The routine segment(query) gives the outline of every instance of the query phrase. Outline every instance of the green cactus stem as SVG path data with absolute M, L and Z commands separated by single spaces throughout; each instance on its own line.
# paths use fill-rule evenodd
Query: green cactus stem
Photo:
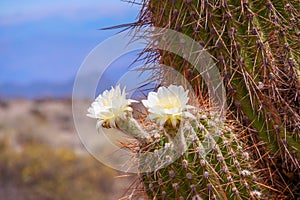
M 255 165 L 267 173 L 264 176 L 265 180 L 288 198 L 294 198 L 300 195 L 299 185 L 300 173 L 300 113 L 300 83 L 299 79 L 300 45 L 300 5 L 298 0 L 222 0 L 218 1 L 208 0 L 143 0 L 143 8 L 140 13 L 138 22 L 135 26 L 152 26 L 172 29 L 187 35 L 201 44 L 212 56 L 217 65 L 226 85 L 228 105 L 232 113 L 231 118 L 244 125 L 247 133 L 235 131 L 241 135 L 245 135 L 245 142 L 251 150 L 257 161 Z M 160 50 L 154 50 L 152 54 L 148 54 L 149 60 L 170 66 L 186 76 L 199 96 L 206 96 L 207 90 L 205 84 L 199 75 L 188 62 L 172 53 Z
M 263 193 L 265 189 L 259 179 L 259 173 L 252 166 L 252 161 L 248 152 L 244 149 L 243 145 L 228 126 L 220 127 L 214 127 L 216 124 L 215 119 L 206 117 L 194 122 L 186 122 L 182 125 L 185 135 L 187 147 L 185 152 L 170 162 L 167 166 L 146 172 L 141 174 L 142 180 L 147 194 L 150 199 L 259 199 L 263 198 Z M 160 131 L 160 137 L 156 137 L 156 141 L 141 150 L 147 153 L 154 152 L 160 149 L 170 148 L 172 141 L 165 135 L 165 131 Z M 160 162 L 160 158 L 156 158 L 155 163 Z M 166 154 L 170 153 L 171 157 L 173 156 L 170 151 L 166 151 Z M 143 167 L 150 167 L 148 165 Z

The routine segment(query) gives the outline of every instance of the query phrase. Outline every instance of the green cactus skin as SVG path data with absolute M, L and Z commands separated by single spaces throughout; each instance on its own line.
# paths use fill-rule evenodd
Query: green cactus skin
M 150 199 L 236 199 L 263 199 L 264 185 L 259 181 L 260 173 L 253 168 L 251 159 L 249 153 L 245 150 L 240 141 L 228 126 L 223 124 L 219 125 L 219 119 L 210 117 L 204 114 L 198 114 L 198 120 L 186 120 L 182 125 L 175 128 L 171 126 L 166 125 L 162 128 L 154 125 L 142 129 L 134 119 L 126 120 L 116 120 L 117 127 L 122 127 L 122 131 L 126 134 L 135 137 L 140 130 L 142 133 L 151 132 L 152 139 L 144 137 L 136 137 L 140 142 L 140 153 L 156 152 L 163 149 L 164 154 L 154 157 L 151 161 L 147 161 L 142 156 L 140 163 L 142 172 L 140 176 L 145 187 L 145 191 Z M 184 137 L 178 137 L 181 142 L 175 141 L 176 135 L 182 133 Z M 179 148 L 180 152 L 177 151 L 181 143 L 187 144 L 184 148 Z M 156 167 L 166 162 L 171 162 L 160 168 Z M 133 125 L 124 125 L 128 123 Z M 163 159 L 162 155 L 166 156 Z M 178 156 L 174 158 L 177 153 Z
M 216 129 L 218 137 L 214 137 L 209 129 L 215 124 L 213 119 L 202 119 L 197 127 L 190 126 L 191 130 L 196 132 L 190 135 L 195 136 L 191 141 L 186 152 L 175 161 L 166 167 L 153 172 L 143 173 L 142 178 L 146 192 L 150 199 L 223 199 L 262 199 L 260 183 L 258 183 L 257 172 L 253 170 L 252 164 L 248 154 L 241 145 L 241 143 L 235 135 L 229 128 Z M 151 146 L 151 150 L 163 148 L 165 143 L 168 139 L 162 134 L 160 138 Z M 213 138 L 217 139 L 216 142 L 211 141 L 211 149 L 205 154 L 201 153 L 204 142 Z
M 247 131 L 245 143 L 250 147 L 257 161 L 255 165 L 266 172 L 264 180 L 288 198 L 294 198 L 300 195 L 299 185 L 300 173 L 300 140 L 300 71 L 299 67 L 300 57 L 300 3 L 296 0 L 210 0 L 143 0 L 143 8 L 140 13 L 138 22 L 136 26 L 153 26 L 173 29 L 189 36 L 200 43 L 214 58 L 224 79 L 227 89 L 229 109 L 233 112 L 232 119 L 237 120 L 245 126 Z M 149 56 L 149 60 L 153 59 L 174 68 L 188 78 L 198 94 L 205 94 L 206 88 L 196 72 L 192 70 L 191 66 L 181 58 L 168 52 L 158 51 L 159 56 Z

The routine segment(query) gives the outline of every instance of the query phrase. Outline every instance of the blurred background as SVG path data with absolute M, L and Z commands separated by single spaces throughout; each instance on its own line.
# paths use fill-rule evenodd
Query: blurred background
M 140 7 L 120 0 L 62 0 L 58 1 L 48 0 L 0 0 L 0 7 L 0 199 L 12 200 L 39 199 L 118 199 L 126 195 L 128 186 L 134 179 L 134 175 L 124 175 L 105 166 L 89 155 L 79 140 L 73 123 L 71 98 L 73 83 L 76 73 L 84 59 L 93 48 L 101 42 L 120 31 L 115 29 L 103 31 L 98 29 L 127 23 L 134 22 Z M 114 77 L 106 77 L 107 82 L 114 82 Z

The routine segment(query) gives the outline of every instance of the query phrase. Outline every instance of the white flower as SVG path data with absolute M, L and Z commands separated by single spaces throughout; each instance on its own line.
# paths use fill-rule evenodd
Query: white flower
M 131 103 L 136 101 L 130 99 L 126 99 L 125 86 L 122 92 L 119 85 L 117 85 L 116 88 L 111 87 L 111 90 L 106 90 L 96 98 L 96 100 L 92 103 L 90 108 L 88 108 L 88 112 L 87 116 L 98 119 L 98 125 L 105 125 L 105 127 L 116 127 L 116 122 L 115 122 L 117 118 L 122 118 L 122 119 L 126 118 L 126 116 L 128 112 L 132 112 L 132 108 L 130 106 Z
M 181 120 L 183 117 L 187 117 L 194 118 L 194 116 L 186 110 L 194 107 L 187 105 L 189 99 L 188 96 L 188 89 L 186 92 L 182 86 L 171 85 L 168 87 L 160 87 L 157 92 L 150 92 L 147 100 L 142 100 L 142 102 L 146 108 L 148 108 L 149 113 L 149 118 L 158 121 L 160 125 L 164 125 L 166 122 L 171 123 L 173 127 L 176 127 L 177 122 Z

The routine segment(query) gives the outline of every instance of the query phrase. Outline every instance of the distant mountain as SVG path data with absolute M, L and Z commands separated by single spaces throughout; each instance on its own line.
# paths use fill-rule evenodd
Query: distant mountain
M 81 97 L 90 97 L 90 92 L 89 90 L 91 86 L 95 81 L 99 80 L 95 93 L 95 97 L 102 93 L 106 89 L 110 89 L 118 83 L 119 79 L 121 80 L 121 85 L 126 86 L 128 94 L 132 97 L 140 99 L 146 96 L 148 92 L 153 90 L 156 86 L 158 84 L 154 82 L 146 84 L 143 84 L 143 81 L 147 79 L 149 75 L 145 73 L 145 76 L 140 76 L 140 72 L 129 73 L 128 77 L 122 78 L 123 73 L 107 70 L 102 76 L 100 81 L 96 72 L 91 72 L 86 74 L 82 74 L 79 78 L 80 80 L 80 84 L 78 90 Z M 29 99 L 46 98 L 63 98 L 72 96 L 73 88 L 75 77 L 74 79 L 61 83 L 50 82 L 44 81 L 37 81 L 26 85 L 22 84 L 10 83 L 0 83 L 0 98 L 25 98 Z
M 74 80 L 69 80 L 71 81 L 67 81 L 64 83 L 58 83 L 44 82 L 40 81 L 25 85 L 21 84 L 9 83 L 0 84 L 0 97 L 5 98 L 26 98 L 30 99 L 41 98 L 59 98 L 70 97 L 72 93 L 73 84 Z
M 75 77 L 74 79 L 61 83 L 37 81 L 29 84 L 4 83 L 0 84 L 0 98 L 25 98 L 29 99 L 46 98 L 63 98 L 72 96 L 73 88 Z M 89 97 L 89 92 L 87 88 L 91 85 L 90 81 L 96 78 L 98 79 L 92 72 L 91 74 L 87 74 L 81 77 L 81 85 L 79 90 L 83 97 Z M 98 83 L 97 90 L 95 95 L 102 93 L 106 89 L 110 89 L 112 85 L 114 87 L 117 77 L 113 77 L 103 76 L 101 81 Z

